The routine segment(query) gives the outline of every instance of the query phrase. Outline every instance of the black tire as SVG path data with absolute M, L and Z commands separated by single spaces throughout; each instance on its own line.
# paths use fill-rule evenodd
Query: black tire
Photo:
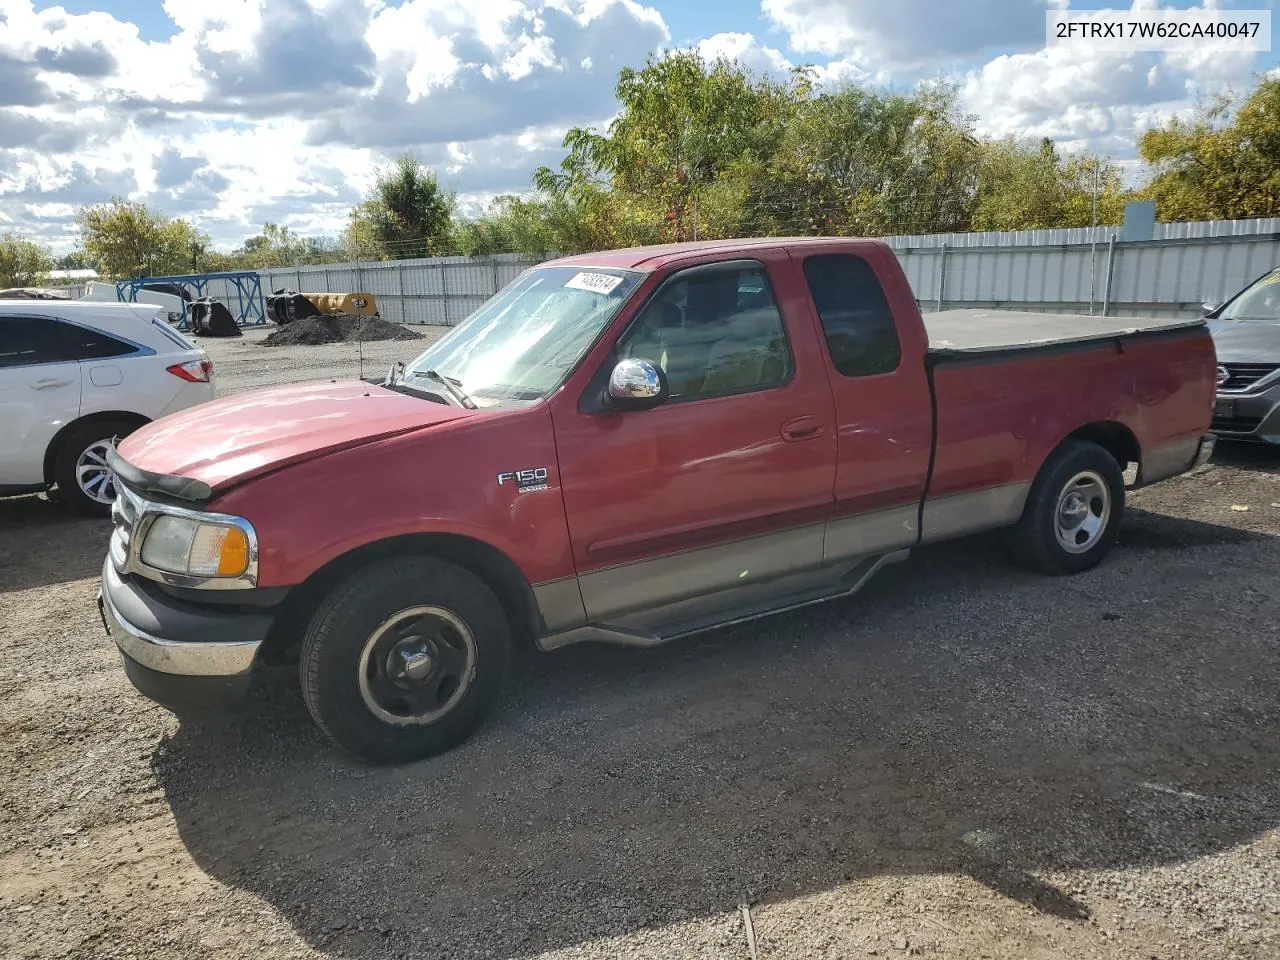
M 73 427 L 59 442 L 54 461 L 54 480 L 58 488 L 60 499 L 73 509 L 86 515 L 104 517 L 110 514 L 111 504 L 95 500 L 82 489 L 77 477 L 77 468 L 81 455 L 91 447 L 104 441 L 113 440 L 117 442 L 133 432 L 139 425 L 137 421 L 121 420 L 100 420 Z
M 299 667 L 303 697 L 315 722 L 332 742 L 360 759 L 375 763 L 395 764 L 418 760 L 449 750 L 466 740 L 479 728 L 499 698 L 511 658 L 510 626 L 497 596 L 481 579 L 459 566 L 430 557 L 398 557 L 380 561 L 340 582 L 314 613 L 303 637 Z M 396 651 L 394 630 L 375 640 L 381 628 L 405 611 L 419 607 L 438 608 L 455 619 L 451 623 L 434 614 L 423 615 L 421 632 L 406 627 L 407 637 L 399 643 L 432 643 L 431 654 L 422 654 L 441 680 L 400 677 L 409 686 L 401 689 L 387 671 Z M 424 721 L 432 711 L 414 712 L 412 705 L 395 707 L 388 698 L 401 695 L 404 702 L 441 696 L 442 691 L 449 697 L 440 716 Z M 450 689 L 444 653 L 470 660 Z M 365 697 L 389 714 L 398 708 L 401 719 L 394 722 L 376 714 Z M 366 671 L 361 666 L 366 646 L 372 644 Z M 432 637 L 424 642 L 418 632 Z
M 1096 566 L 1106 555 L 1114 544 L 1125 506 L 1125 489 L 1121 467 L 1109 452 L 1095 443 L 1069 439 L 1056 449 L 1044 463 L 1034 482 L 1018 524 L 1011 530 L 1011 546 L 1016 557 L 1028 567 L 1053 575 L 1078 573 Z M 1060 506 L 1079 507 L 1081 500 L 1086 502 L 1089 514 L 1075 530 L 1065 529 L 1060 539 L 1058 522 Z M 1091 495 L 1105 491 L 1110 500 L 1104 503 L 1105 516 L 1098 506 L 1103 497 Z M 1062 538 L 1073 540 L 1075 547 L 1069 550 Z M 1075 504 L 1064 502 L 1073 491 L 1078 491 L 1073 498 Z M 1097 533 L 1089 533 L 1086 523 L 1097 528 Z

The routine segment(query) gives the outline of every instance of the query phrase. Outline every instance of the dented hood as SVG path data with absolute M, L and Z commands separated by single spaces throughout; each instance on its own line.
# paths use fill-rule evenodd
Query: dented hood
M 476 414 L 472 411 L 397 392 L 359 380 L 292 385 L 235 395 L 187 409 L 143 427 L 120 443 L 117 454 L 126 464 L 146 474 L 184 478 L 215 491 L 266 472 L 327 453 L 426 428 Z

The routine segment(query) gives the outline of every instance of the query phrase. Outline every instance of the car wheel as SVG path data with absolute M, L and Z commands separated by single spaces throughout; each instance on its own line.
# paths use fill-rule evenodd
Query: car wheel
M 1070 574 L 1092 568 L 1102 560 L 1114 544 L 1125 506 L 1125 491 L 1122 471 L 1114 457 L 1101 446 L 1087 441 L 1071 440 L 1060 446 L 1046 461 L 1034 482 L 1021 518 L 1012 531 L 1012 546 L 1019 559 L 1032 568 L 1051 574 Z
M 316 724 L 335 744 L 359 758 L 374 763 L 403 763 L 439 754 L 463 742 L 481 725 L 499 697 L 511 658 L 510 626 L 495 593 L 469 570 L 429 557 L 401 557 L 381 561 L 348 577 L 333 590 L 315 612 L 304 635 L 299 666 L 303 697 Z
M 54 461 L 54 477 L 61 499 L 77 511 L 94 516 L 108 516 L 115 498 L 114 478 L 107 466 L 107 453 L 114 448 L 115 444 L 137 428 L 137 422 L 119 420 L 106 420 L 92 422 L 73 428 L 60 442 Z

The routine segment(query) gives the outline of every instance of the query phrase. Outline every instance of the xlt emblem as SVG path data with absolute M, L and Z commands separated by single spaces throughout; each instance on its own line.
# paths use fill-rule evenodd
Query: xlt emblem
M 549 473 L 548 469 L 544 467 L 518 470 L 513 472 L 504 472 L 497 475 L 498 486 L 503 486 L 512 483 L 516 484 L 517 492 L 520 493 L 547 489 Z

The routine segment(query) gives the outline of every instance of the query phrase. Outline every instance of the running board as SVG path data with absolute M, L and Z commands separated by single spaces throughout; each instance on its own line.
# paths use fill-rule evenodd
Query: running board
M 670 641 L 716 629 L 748 622 L 817 604 L 848 597 L 860 591 L 882 567 L 908 559 L 910 551 L 905 549 L 881 556 L 865 558 L 835 581 L 827 580 L 821 584 L 770 596 L 748 604 L 732 604 L 733 595 L 725 597 L 726 603 L 718 609 L 706 610 L 698 615 L 664 619 L 658 614 L 653 623 L 646 625 L 589 624 L 537 639 L 539 649 L 548 651 L 583 642 L 594 642 L 637 647 L 654 647 Z M 737 595 L 738 591 L 732 590 L 726 593 Z

